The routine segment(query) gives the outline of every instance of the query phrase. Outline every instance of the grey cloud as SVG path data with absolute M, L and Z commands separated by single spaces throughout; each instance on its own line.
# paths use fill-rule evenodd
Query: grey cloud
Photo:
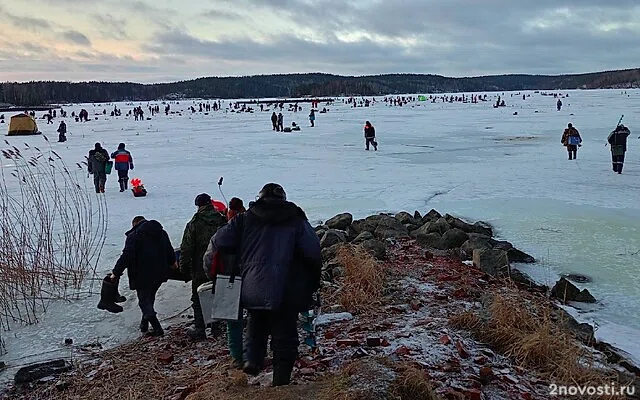
M 124 18 L 118 18 L 111 14 L 94 14 L 92 17 L 94 21 L 96 21 L 99 26 L 99 30 L 102 36 L 106 38 L 120 40 L 129 39 L 129 36 L 126 30 L 127 24 L 127 20 Z
M 83 46 L 91 46 L 91 42 L 87 36 L 80 32 L 73 30 L 68 30 L 61 33 L 61 37 L 65 40 L 72 43 Z
M 202 13 L 201 16 L 209 19 L 216 20 L 239 21 L 243 19 L 243 15 L 239 13 L 234 11 L 222 10 L 213 9 Z

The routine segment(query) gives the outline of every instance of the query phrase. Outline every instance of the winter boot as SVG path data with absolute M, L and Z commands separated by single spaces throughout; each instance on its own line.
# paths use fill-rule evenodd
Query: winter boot
M 261 367 L 254 363 L 250 361 L 246 361 L 244 364 L 243 368 L 243 372 L 247 374 L 252 376 L 256 376 L 260 374 L 261 370 Z
M 102 283 L 100 300 L 97 307 L 102 310 L 106 310 L 113 313 L 119 313 L 123 311 L 123 308 L 117 304 L 115 302 L 117 294 L 117 283 L 112 282 L 109 276 L 107 276 L 103 279 Z
M 194 309 L 194 327 L 187 330 L 187 334 L 191 340 L 195 341 L 199 341 L 206 340 L 206 336 L 205 325 L 201 309 L 197 308 L 199 309 Z
M 122 295 L 118 292 L 116 292 L 116 296 L 115 303 L 122 303 L 126 301 L 127 300 L 126 297 Z
M 293 368 L 294 363 L 290 362 L 280 362 L 275 364 L 274 363 L 273 375 L 272 386 L 278 386 L 289 385 L 291 381 L 291 375 Z
M 163 336 L 164 332 L 156 316 L 147 319 L 150 324 L 151 324 L 152 330 L 146 333 L 147 336 L 156 337 Z
M 120 192 L 124 192 L 125 191 L 125 187 L 124 187 L 125 185 L 123 181 L 124 180 L 119 180 Z
M 141 333 L 147 333 L 149 328 L 149 321 L 142 317 L 139 327 Z

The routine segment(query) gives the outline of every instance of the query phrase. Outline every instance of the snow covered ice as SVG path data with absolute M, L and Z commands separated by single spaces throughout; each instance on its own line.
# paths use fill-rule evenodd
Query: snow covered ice
M 368 108 L 352 108 L 337 101 L 327 114 L 316 114 L 316 128 L 308 127 L 308 103 L 297 113 L 283 111 L 286 127 L 294 121 L 302 126 L 302 131 L 287 134 L 271 131 L 270 112 L 192 114 L 186 111 L 193 101 L 172 104 L 172 111 L 185 110 L 181 116 L 160 114 L 141 122 L 102 115 L 102 109 L 113 110 L 113 104 L 64 106 L 69 113 L 86 107 L 92 117 L 99 112 L 98 119 L 82 124 L 67 118 L 68 142 L 51 144 L 70 166 L 81 161 L 97 141 L 111 153 L 123 141 L 133 155 L 135 167 L 129 178 L 139 177 L 149 192 L 146 198 L 134 198 L 130 192 L 118 193 L 117 177 L 112 174 L 107 181 L 108 231 L 97 279 L 111 270 L 123 246 L 124 234 L 136 214 L 161 221 L 177 248 L 185 225 L 195 211 L 194 197 L 204 191 L 221 200 L 216 181 L 223 175 L 226 199 L 236 196 L 249 203 L 265 183 L 272 181 L 282 184 L 291 200 L 301 205 L 313 223 L 346 211 L 360 218 L 377 212 L 436 209 L 474 220 L 482 219 L 494 225 L 499 235 L 541 260 L 523 269 L 544 283 L 552 284 L 560 273 L 582 273 L 594 279 L 586 286 L 599 301 L 597 307 L 579 313 L 577 317 L 598 323 L 598 336 L 629 352 L 640 362 L 640 281 L 637 264 L 640 241 L 640 148 L 637 138 L 640 134 L 640 91 L 569 91 L 561 112 L 556 112 L 556 99 L 531 92 L 531 97 L 502 95 L 508 107 L 493 109 L 491 101 L 475 104 L 417 102 L 414 106 L 388 107 L 381 101 Z M 1 358 L 11 367 L 70 352 L 62 343 L 70 336 L 77 345 L 97 340 L 108 345 L 136 337 L 140 314 L 134 292 L 129 291 L 127 279 L 122 279 L 120 291 L 128 298 L 120 315 L 97 310 L 98 294 L 73 302 L 54 303 L 36 326 L 18 327 L 2 334 L 8 353 Z M 631 131 L 623 175 L 613 174 L 606 138 L 622 113 Z M 189 307 L 190 284 L 171 282 L 161 288 L 156 306 L 160 319 L 175 315 Z M 577 161 L 569 161 L 560 139 L 567 122 L 572 122 L 584 139 Z M 363 124 L 368 119 L 375 125 L 379 151 L 364 151 Z M 43 143 L 43 137 L 5 138 L 16 147 Z M 57 125 L 38 120 L 42 132 L 55 141 Z M 118 103 L 124 114 L 135 105 Z

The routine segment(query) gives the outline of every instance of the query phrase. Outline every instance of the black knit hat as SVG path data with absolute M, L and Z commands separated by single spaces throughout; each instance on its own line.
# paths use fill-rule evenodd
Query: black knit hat
M 258 195 L 258 199 L 270 198 L 282 200 L 286 200 L 286 194 L 282 186 L 276 183 L 268 183 L 262 188 Z
M 195 205 L 199 207 L 211 204 L 211 196 L 205 193 L 203 193 L 196 196 L 195 201 Z

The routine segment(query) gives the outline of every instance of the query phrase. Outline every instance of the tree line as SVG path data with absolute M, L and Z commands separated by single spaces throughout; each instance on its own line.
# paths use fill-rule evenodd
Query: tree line
M 54 104 L 129 101 L 145 101 L 188 98 L 220 98 L 224 99 L 281 97 L 358 95 L 375 96 L 394 94 L 531 90 L 554 90 L 640 87 L 640 68 L 573 75 L 502 75 L 462 78 L 453 78 L 436 75 L 414 74 L 391 74 L 354 77 L 315 73 L 309 74 L 288 74 L 235 77 L 209 77 L 171 83 L 143 84 L 128 82 L 66 82 L 44 81 L 20 83 L 10 82 L 0 83 L 0 102 L 21 106 L 35 106 Z

